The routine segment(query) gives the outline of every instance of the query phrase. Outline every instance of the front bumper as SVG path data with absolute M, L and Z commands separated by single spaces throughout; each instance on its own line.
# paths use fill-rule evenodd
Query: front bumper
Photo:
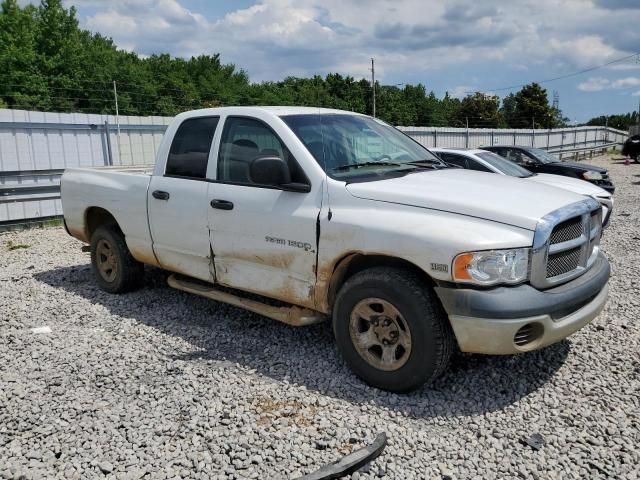
M 591 183 L 603 189 L 609 193 L 613 195 L 615 192 L 615 187 L 613 183 L 611 181 L 607 180 L 587 180 Z
M 562 340 L 592 321 L 603 308 L 607 298 L 610 265 L 601 252 L 591 268 L 581 276 L 562 285 L 542 291 L 527 284 L 511 287 L 501 287 L 485 290 L 466 288 L 454 288 L 436 287 L 436 291 L 447 313 L 461 352 L 492 354 L 513 354 L 538 349 Z

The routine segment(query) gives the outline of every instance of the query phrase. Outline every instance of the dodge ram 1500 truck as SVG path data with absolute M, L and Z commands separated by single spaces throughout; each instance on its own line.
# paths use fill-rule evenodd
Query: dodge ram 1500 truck
M 567 337 L 591 321 L 603 309 L 608 293 L 609 264 L 599 248 L 602 218 L 601 206 L 595 200 L 558 188 L 510 177 L 450 168 L 418 143 L 383 122 L 364 115 L 336 110 L 294 107 L 227 107 L 186 112 L 177 116 L 166 131 L 151 174 L 78 168 L 65 170 L 61 184 L 65 226 L 71 235 L 90 244 L 92 268 L 99 287 L 114 294 L 129 291 L 141 285 L 144 263 L 173 272 L 168 281 L 171 287 L 235 305 L 292 325 L 308 325 L 331 317 L 338 349 L 353 371 L 371 385 L 394 391 L 413 390 L 443 372 L 454 349 L 485 354 L 514 354 L 544 347 Z

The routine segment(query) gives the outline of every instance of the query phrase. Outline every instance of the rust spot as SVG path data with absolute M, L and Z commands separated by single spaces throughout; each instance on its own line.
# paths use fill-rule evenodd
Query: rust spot
M 232 255 L 233 258 L 250 263 L 255 263 L 281 269 L 287 269 L 292 265 L 296 258 L 296 252 L 269 253 L 264 255 L 259 255 L 248 252 L 234 252 Z
M 133 249 L 129 248 L 131 255 L 138 261 L 143 263 L 155 266 L 160 266 L 155 256 L 152 251 L 145 250 L 145 251 L 138 249 Z
M 350 263 L 361 252 L 355 252 L 347 255 L 335 262 L 331 263 L 329 262 L 319 266 L 315 294 L 315 305 L 316 309 L 326 314 L 328 314 L 332 309 L 335 296 Z
M 169 285 L 174 288 L 233 305 L 293 326 L 304 326 L 314 324 L 322 321 L 326 318 L 320 313 L 310 309 L 301 307 L 295 305 L 289 306 L 277 306 L 271 305 L 215 288 L 215 286 L 205 284 L 186 278 L 179 278 L 172 274 L 168 280 Z
M 70 235 L 77 239 L 86 243 L 90 243 L 85 232 L 83 229 L 75 228 L 74 228 L 67 226 Z

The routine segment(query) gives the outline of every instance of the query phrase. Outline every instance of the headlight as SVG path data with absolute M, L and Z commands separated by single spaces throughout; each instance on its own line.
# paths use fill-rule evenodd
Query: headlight
M 453 262 L 453 278 L 455 282 L 471 283 L 482 285 L 490 285 L 502 283 L 513 284 L 527 280 L 530 248 L 518 248 L 516 249 L 483 251 L 462 253 L 456 256 Z
M 583 173 L 583 178 L 586 180 L 602 180 L 602 176 L 600 173 L 593 171 L 587 171 Z

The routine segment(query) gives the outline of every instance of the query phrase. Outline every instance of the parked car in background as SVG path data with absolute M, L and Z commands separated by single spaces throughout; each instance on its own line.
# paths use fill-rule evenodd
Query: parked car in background
M 500 145 L 494 146 L 479 147 L 485 150 L 493 152 L 518 164 L 535 173 L 545 173 L 566 176 L 585 180 L 604 189 L 613 194 L 615 189 L 606 169 L 599 167 L 582 163 L 563 161 L 559 160 L 556 156 L 544 150 L 537 148 L 521 146 L 510 146 Z
M 637 163 L 640 156 L 640 135 L 631 135 L 625 142 L 622 150 L 622 154 L 632 159 Z
M 588 182 L 574 178 L 558 175 L 535 173 L 511 161 L 492 152 L 480 149 L 438 148 L 431 148 L 432 152 L 437 154 L 446 163 L 467 169 L 494 173 L 527 179 L 527 180 L 542 183 L 592 197 L 603 206 L 603 226 L 607 225 L 610 218 L 614 202 L 612 194 L 602 188 Z

